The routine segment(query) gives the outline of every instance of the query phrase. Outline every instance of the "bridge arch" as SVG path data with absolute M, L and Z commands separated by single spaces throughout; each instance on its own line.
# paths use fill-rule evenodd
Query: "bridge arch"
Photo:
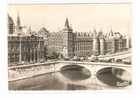
M 82 68 L 82 67 L 87 69 L 91 71 L 91 69 L 88 65 L 84 64 L 74 63 L 59 63 L 55 65 L 55 69 L 56 71 L 60 71 L 66 68 L 72 67 L 71 68 L 73 67 L 71 66 L 75 66 L 75 68 L 78 67 Z
M 95 74 L 100 70 L 104 68 L 112 67 L 115 68 L 119 68 L 129 72 L 133 71 L 131 69 L 131 65 L 117 64 L 113 63 L 115 64 L 111 63 L 92 63 L 88 62 L 86 63 L 72 62 L 62 62 L 55 65 L 55 70 L 57 71 L 61 71 L 61 69 L 66 67 L 69 66 L 75 65 L 77 67 L 83 67 L 91 71 L 92 74 Z
M 70 79 L 71 80 L 76 81 L 81 80 L 79 81 L 84 80 L 90 78 L 91 76 L 92 75 L 90 70 L 83 66 L 77 65 L 78 64 L 75 64 L 71 65 L 67 65 L 61 68 L 60 71 L 65 77 Z
M 98 80 L 98 82 L 101 82 L 111 86 L 123 87 L 127 86 L 131 84 L 131 73 L 126 70 L 125 70 L 121 68 L 107 67 L 101 69 L 96 72 L 96 76 Z
M 118 68 L 129 72 L 133 71 L 131 69 L 131 65 L 120 64 L 110 63 L 102 63 L 98 64 L 94 64 L 95 69 L 94 67 L 95 70 L 93 71 L 97 72 L 102 69 L 111 67 L 114 68 Z
M 95 78 L 98 84 L 106 86 L 106 84 L 103 84 L 102 81 L 100 81 L 97 77 L 97 73 L 99 73 L 99 71 L 105 69 L 105 70 L 111 68 L 119 68 L 123 70 L 128 71 L 130 74 L 131 72 L 131 65 L 120 64 L 112 63 L 100 63 L 86 62 L 61 62 L 57 64 L 56 63 L 55 68 L 58 68 L 56 70 L 60 71 L 64 68 L 68 66 L 68 67 L 72 65 L 76 65 L 76 67 L 83 67 L 89 70 L 91 74 L 91 77 L 87 79 L 79 81 L 79 84 L 87 84 L 91 82 L 93 82 L 93 81 Z M 76 82 L 71 81 L 74 83 Z

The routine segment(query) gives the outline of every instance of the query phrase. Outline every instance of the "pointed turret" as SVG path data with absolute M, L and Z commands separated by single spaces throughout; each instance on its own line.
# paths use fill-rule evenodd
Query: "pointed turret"
M 20 17 L 18 12 L 17 19 L 17 26 L 21 26 Z
M 66 28 L 70 28 L 68 18 L 66 18 L 65 25 Z
M 112 32 L 112 27 L 107 37 L 110 41 L 111 39 L 112 44 L 111 45 L 111 53 L 115 53 L 115 47 L 116 49 L 115 44 L 115 36 L 113 30 Z
M 112 29 L 112 27 L 108 35 L 109 38 L 114 38 L 114 33 Z
M 98 36 L 98 34 L 95 28 L 93 31 L 93 38 L 97 38 Z
M 99 35 L 99 39 L 104 39 L 103 31 L 101 29 L 98 34 Z
M 21 32 L 22 30 L 22 28 L 20 18 L 19 14 L 18 12 L 16 23 L 16 30 L 17 32 Z
M 31 27 L 30 25 L 27 31 L 27 34 L 31 34 L 32 32 Z
M 68 18 L 66 18 L 64 28 L 63 30 L 70 33 L 71 32 L 73 31 L 70 25 L 69 24 Z

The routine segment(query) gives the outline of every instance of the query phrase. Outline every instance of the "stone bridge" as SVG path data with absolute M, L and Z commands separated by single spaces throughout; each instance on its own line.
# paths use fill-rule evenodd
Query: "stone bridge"
M 85 68 L 89 70 L 91 74 L 90 78 L 83 80 L 78 81 L 74 82 L 76 81 L 71 81 L 61 74 L 60 73 L 58 77 L 60 77 L 60 81 L 64 80 L 64 82 L 68 82 L 72 84 L 76 84 L 79 83 L 80 85 L 93 83 L 93 80 L 96 80 L 97 83 L 104 86 L 106 85 L 102 83 L 102 82 L 97 79 L 96 75 L 99 70 L 110 67 L 123 69 L 124 70 L 129 72 L 130 74 L 132 70 L 131 69 L 131 65 L 119 64 L 113 63 L 109 63 L 93 62 L 88 62 L 72 61 L 57 61 L 50 63 L 36 64 L 20 66 L 10 67 L 9 70 L 9 81 L 11 81 L 27 78 L 35 76 L 42 74 L 50 73 L 53 72 L 57 72 L 61 71 L 62 68 L 64 68 L 69 65 L 79 65 L 76 67 L 80 66 Z
M 68 83 L 68 82 L 72 84 L 77 84 L 81 85 L 85 84 L 90 86 L 91 85 L 88 85 L 92 83 L 101 85 L 101 87 L 99 86 L 101 89 L 107 87 L 107 85 L 103 83 L 99 80 L 97 78 L 97 72 L 102 69 L 107 68 L 113 67 L 114 68 L 119 68 L 124 70 L 130 73 L 131 75 L 131 65 L 120 64 L 112 63 L 108 63 L 92 62 L 85 62 L 69 61 L 60 61 L 60 62 L 55 64 L 54 67 L 54 71 L 61 71 L 61 69 L 67 67 L 69 65 L 79 65 L 76 67 L 83 67 L 89 70 L 91 74 L 90 78 L 84 80 L 76 81 L 71 81 L 63 76 L 62 74 L 58 74 L 61 75 L 57 77 L 60 77 L 60 80 L 65 80 L 66 83 Z
M 99 70 L 104 68 L 111 67 L 123 69 L 127 71 L 131 72 L 131 65 L 122 64 L 112 63 L 108 63 L 94 62 L 87 62 L 73 61 L 59 61 L 59 63 L 57 63 L 54 65 L 55 69 L 53 70 L 58 71 L 62 70 L 60 69 L 62 68 L 69 65 L 79 65 L 79 66 L 87 68 L 89 70 L 90 70 L 91 73 L 95 73 L 99 71 Z

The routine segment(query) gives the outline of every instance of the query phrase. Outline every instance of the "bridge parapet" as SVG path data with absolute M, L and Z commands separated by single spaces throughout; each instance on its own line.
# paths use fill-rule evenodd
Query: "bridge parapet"
M 59 63 L 60 62 L 53 61 L 55 62 L 51 62 L 39 63 L 34 64 L 22 65 L 14 66 L 8 67 L 9 71 L 11 69 L 17 69 L 26 68 L 33 67 L 44 66 L 45 64 L 45 66 Z
M 60 61 L 60 63 L 56 64 L 55 65 L 55 71 L 60 71 L 61 69 L 62 68 L 69 65 L 76 65 L 84 67 L 88 69 L 88 71 L 89 69 L 92 74 L 93 75 L 97 74 L 95 73 L 102 69 L 105 68 L 111 67 L 123 69 L 129 72 L 133 71 L 131 69 L 131 65 L 122 64 L 112 63 L 103 63 L 97 62 L 99 63 L 95 62 L 86 62 L 72 61 Z
M 57 62 L 63 64 L 61 65 L 65 64 L 63 65 L 68 64 L 74 65 L 75 64 L 89 65 L 97 65 L 108 66 L 109 65 L 113 67 L 118 66 L 125 67 L 129 68 L 127 67 L 131 68 L 132 65 L 123 64 L 117 63 L 111 63 L 97 62 L 88 62 L 74 61 L 59 61 Z

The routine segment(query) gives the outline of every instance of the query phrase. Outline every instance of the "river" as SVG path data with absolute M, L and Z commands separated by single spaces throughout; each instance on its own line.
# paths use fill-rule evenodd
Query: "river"
M 96 79 L 91 78 L 92 75 L 91 74 L 87 69 L 81 67 L 77 68 L 73 68 L 65 70 L 63 70 L 60 72 L 49 73 L 33 77 L 16 81 L 10 82 L 9 83 L 9 90 L 96 90 L 101 89 L 102 86 L 96 83 Z M 111 70 L 96 76 L 102 81 L 102 84 L 104 80 L 104 83 L 108 84 L 108 86 L 112 86 L 116 87 L 117 86 L 113 86 L 119 81 L 120 82 L 122 81 L 118 79 L 112 75 Z M 79 84 L 81 80 L 84 81 L 88 80 L 86 79 L 92 80 L 87 83 L 89 84 Z

